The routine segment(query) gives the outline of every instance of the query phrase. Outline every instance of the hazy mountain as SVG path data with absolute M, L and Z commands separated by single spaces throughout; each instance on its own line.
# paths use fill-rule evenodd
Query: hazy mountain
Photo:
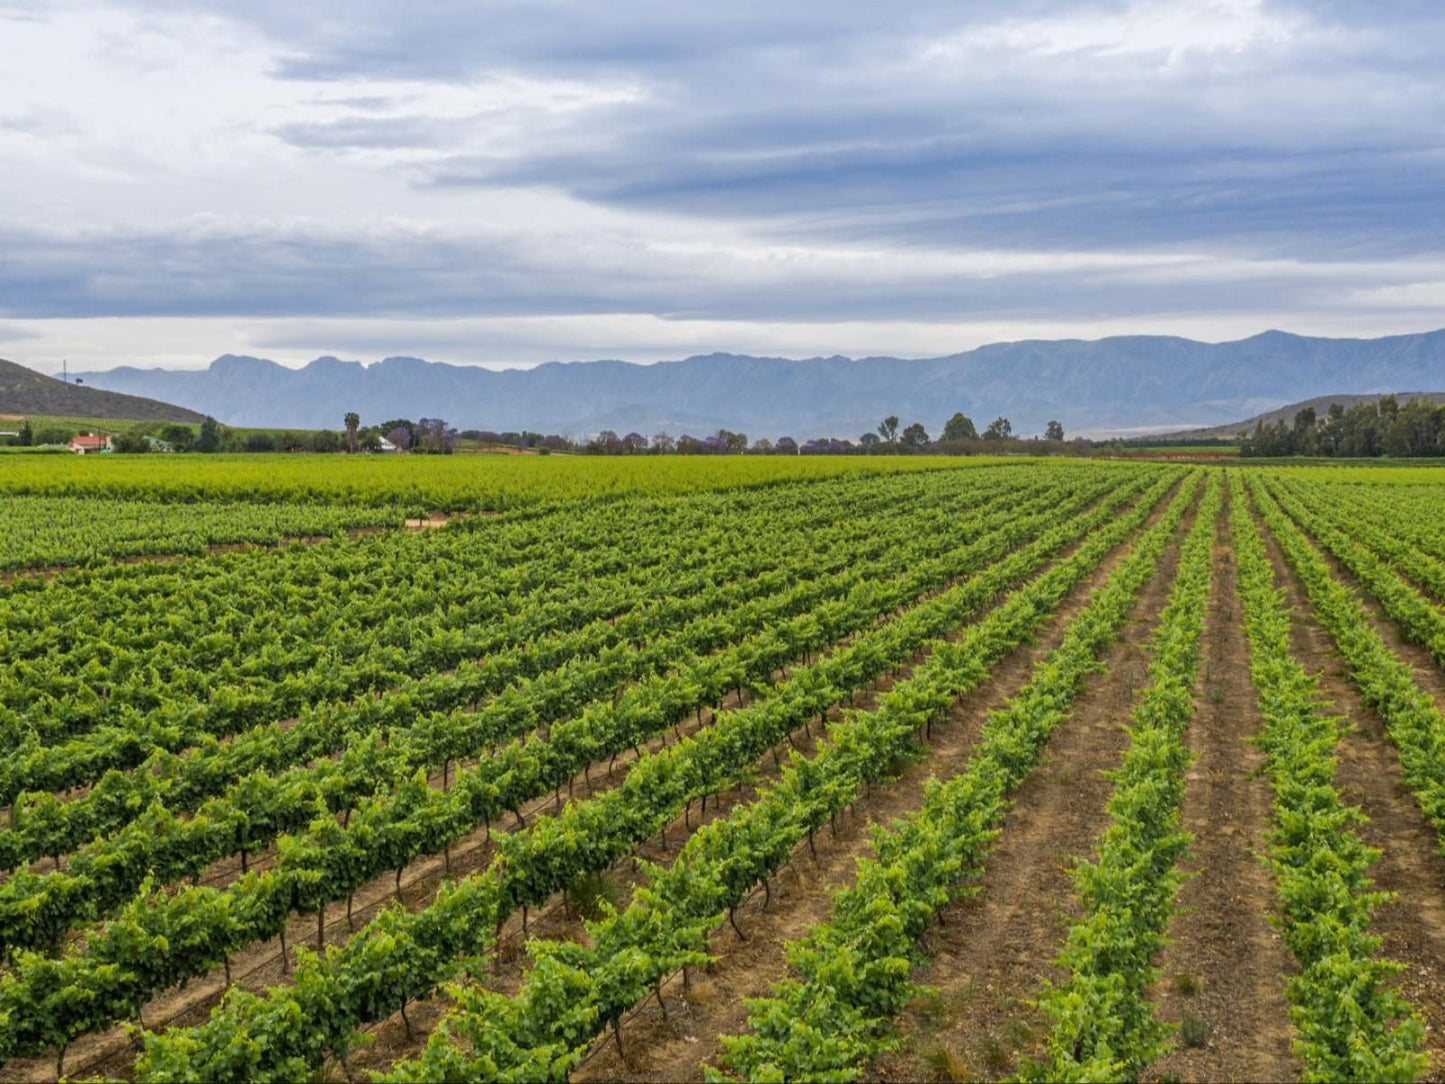
M 873 429 L 884 414 L 896 413 L 905 424 L 918 419 L 933 434 L 954 411 L 962 410 L 982 426 L 998 414 L 1010 417 L 1017 435 L 1037 433 L 1054 417 L 1072 434 L 1142 427 L 1185 428 L 1225 423 L 1305 398 L 1322 388 L 1361 393 L 1440 385 L 1445 377 L 1444 331 L 1369 340 L 1309 338 L 1273 331 L 1236 342 L 1209 344 L 1173 337 L 1137 336 L 1104 339 L 1000 343 L 941 358 L 905 360 L 891 357 L 788 359 L 717 354 L 646 366 L 614 361 L 545 364 L 532 369 L 495 371 L 394 356 L 371 366 L 324 356 L 297 370 L 258 358 L 223 355 L 203 371 L 142 370 L 126 367 L 84 375 L 93 386 L 174 401 L 234 424 L 340 428 L 345 411 L 358 410 L 365 423 L 397 417 L 441 416 L 461 428 L 522 429 L 580 435 L 604 430 L 703 434 L 725 427 L 758 436 L 852 436 Z
M 163 402 L 65 382 L 0 358 L 0 414 L 28 416 L 43 415 L 96 419 L 199 422 L 203 415 Z

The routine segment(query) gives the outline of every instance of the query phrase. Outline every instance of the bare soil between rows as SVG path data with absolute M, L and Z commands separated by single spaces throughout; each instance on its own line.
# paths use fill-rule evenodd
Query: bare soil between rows
M 923 942 L 929 963 L 916 969 L 913 980 L 934 991 L 913 1003 L 900 1019 L 901 1049 L 880 1059 L 868 1077 L 879 1080 L 996 1079 L 1018 1069 L 1023 1059 L 1038 1055 L 1049 1026 L 1034 1004 L 1044 981 L 1065 978 L 1053 962 L 1077 910 L 1069 872 L 1081 857 L 1089 855 L 1108 820 L 1105 804 L 1113 786 L 1103 773 L 1115 767 L 1128 742 L 1125 727 L 1137 695 L 1147 684 L 1148 648 L 1158 616 L 1167 603 L 1179 559 L 1181 538 L 1196 514 L 1191 510 L 1135 603 L 1113 646 L 1102 657 L 1103 670 L 1086 676 L 1067 717 L 1056 726 L 1040 761 L 1018 790 L 974 893 L 945 908 Z M 1000 707 L 1027 681 L 1030 670 L 1047 652 L 1023 660 L 1016 684 L 996 688 L 984 711 Z
M 1158 1019 L 1189 1028 L 1183 1041 L 1150 1068 L 1150 1077 L 1191 1081 L 1281 1081 L 1298 1079 L 1299 1068 L 1292 1054 L 1293 1032 L 1283 991 L 1285 977 L 1298 971 L 1275 923 L 1277 889 L 1265 861 L 1273 792 L 1262 770 L 1264 757 L 1251 740 L 1262 728 L 1237 590 L 1236 565 L 1226 510 L 1219 523 L 1214 554 L 1215 572 L 1203 634 L 1200 696 L 1185 739 L 1195 760 L 1187 774 L 1181 824 L 1194 837 L 1180 868 L 1193 876 L 1181 887 L 1168 935 L 1172 940 L 1156 963 L 1162 974 L 1150 994 Z
M 1445 1077 L 1445 861 L 1438 836 L 1422 816 L 1404 780 L 1397 753 L 1390 745 L 1380 718 L 1360 700 L 1345 662 L 1316 618 L 1301 581 L 1289 567 L 1276 542 L 1270 537 L 1266 542 L 1278 579 L 1295 614 L 1293 644 L 1295 655 L 1308 670 L 1321 674 L 1321 693 L 1345 719 L 1346 730 L 1340 743 L 1336 782 L 1346 803 L 1358 804 L 1370 821 L 1357 830 L 1362 840 L 1382 852 L 1371 872 L 1377 887 L 1394 895 L 1373 914 L 1370 929 L 1382 938 L 1381 954 L 1406 966 L 1395 982 L 1400 992 L 1422 1014 L 1426 1025 L 1425 1049 L 1430 1059 L 1429 1079 Z M 1392 642 L 1387 629 L 1376 620 L 1376 627 Z

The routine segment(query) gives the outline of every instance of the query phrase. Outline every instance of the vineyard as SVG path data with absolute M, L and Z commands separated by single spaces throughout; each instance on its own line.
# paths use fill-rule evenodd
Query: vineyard
M 996 458 L 149 457 L 145 463 L 37 456 L 0 461 L 0 729 L 0 1081 L 925 1080 L 1408 1080 L 1445 1078 L 1445 469 L 1280 467 Z

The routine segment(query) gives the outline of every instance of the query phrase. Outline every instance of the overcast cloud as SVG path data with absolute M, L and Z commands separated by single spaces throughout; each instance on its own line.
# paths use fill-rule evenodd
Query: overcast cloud
M 606 356 L 651 360 L 719 349 L 779 354 L 945 354 L 997 339 L 1163 332 L 1219 340 L 1277 327 L 1308 334 L 1377 335 L 1445 325 L 1445 8 L 1436 3 L 1264 2 L 757 3 L 437 3 L 149 0 L 103 3 L 0 1 L 0 354 L 38 367 L 201 366 L 223 351 L 257 353 L 295 364 L 325 352 L 368 359 L 396 353 L 496 365 Z

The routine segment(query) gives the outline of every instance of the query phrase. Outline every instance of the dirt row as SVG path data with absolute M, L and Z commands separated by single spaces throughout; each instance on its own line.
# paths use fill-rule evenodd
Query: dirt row
M 1181 888 L 1169 932 L 1171 943 L 1156 962 L 1162 974 L 1151 993 L 1159 1019 L 1180 1025 L 1179 1045 L 1150 1069 L 1161 1078 L 1215 1081 L 1293 1080 L 1300 1074 L 1291 1051 L 1293 1036 L 1283 991 L 1284 978 L 1298 970 L 1275 924 L 1277 889 L 1265 861 L 1273 792 L 1262 772 L 1264 757 L 1251 740 L 1262 729 L 1237 591 L 1236 564 L 1226 506 L 1216 533 L 1213 583 L 1203 634 L 1199 698 L 1185 739 L 1195 759 L 1186 777 L 1181 824 L 1194 837 L 1181 867 L 1192 876 Z
M 1076 914 L 1070 872 L 1078 857 L 1089 853 L 1108 820 L 1105 804 L 1112 787 L 1104 773 L 1116 766 L 1128 742 L 1124 727 L 1137 694 L 1147 685 L 1148 645 L 1172 587 L 1183 535 L 1193 518 L 1191 514 L 1138 598 L 1115 643 L 1102 659 L 1104 670 L 1087 676 L 1066 719 L 1055 728 L 1043 757 L 1018 790 L 975 892 L 943 909 L 923 941 L 926 963 L 915 969 L 914 980 L 932 991 L 914 1002 L 898 1021 L 902 1041 L 898 1051 L 879 1060 L 870 1076 L 879 1080 L 991 1079 L 1008 1073 L 1039 1049 L 1048 1027 L 1033 1004 L 1044 979 L 1062 979 L 1052 963 Z M 995 688 L 981 702 L 959 705 L 964 718 L 978 719 L 1005 703 L 1027 679 L 1033 664 L 1057 643 L 1057 633 L 1021 660 L 1017 679 Z

